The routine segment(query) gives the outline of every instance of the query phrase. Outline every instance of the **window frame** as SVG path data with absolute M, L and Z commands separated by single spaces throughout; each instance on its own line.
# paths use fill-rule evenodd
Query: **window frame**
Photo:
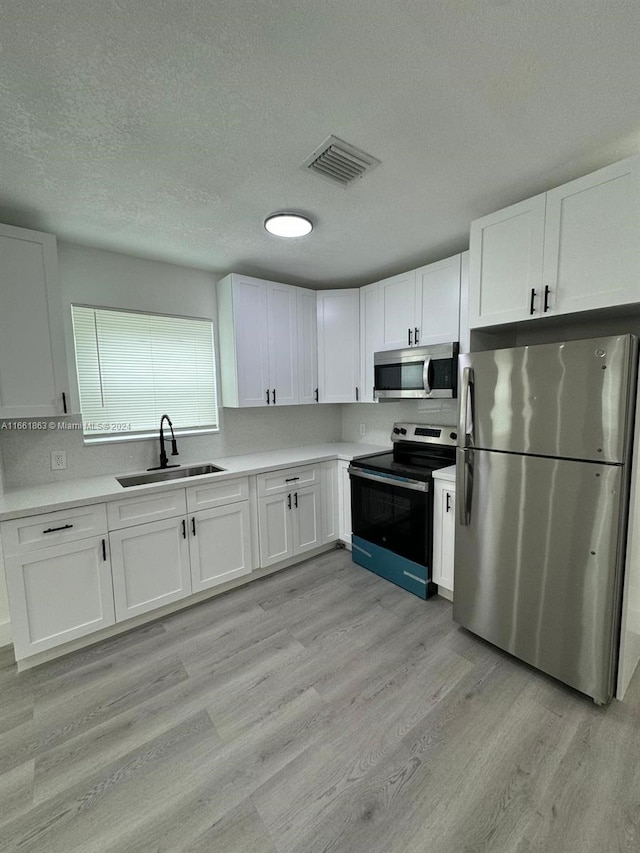
M 75 374 L 75 380 L 80 416 L 79 430 L 82 434 L 83 442 L 87 446 L 158 439 L 160 422 L 159 418 L 157 429 L 134 432 L 91 433 L 87 434 L 84 429 L 85 416 L 82 409 L 80 386 L 78 371 L 75 330 L 73 308 L 82 308 L 99 311 L 106 311 L 115 313 L 132 314 L 170 319 L 199 321 L 209 323 L 211 327 L 214 391 L 216 425 L 187 427 L 174 427 L 175 438 L 201 435 L 216 434 L 221 431 L 221 417 L 219 362 L 216 337 L 217 327 L 215 319 L 210 317 L 178 314 L 147 310 L 100 305 L 73 301 L 70 305 L 72 346 Z M 170 418 L 172 413 L 167 412 Z

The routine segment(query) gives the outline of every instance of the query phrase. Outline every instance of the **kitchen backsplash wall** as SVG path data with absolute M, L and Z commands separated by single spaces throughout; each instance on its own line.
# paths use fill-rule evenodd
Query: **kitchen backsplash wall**
M 151 440 L 84 446 L 82 431 L 65 429 L 22 432 L 0 432 L 0 447 L 4 469 L 4 490 L 78 478 L 145 469 L 158 464 L 158 440 Z M 214 461 L 226 456 L 341 440 L 341 414 L 339 405 L 310 405 L 269 409 L 220 409 L 221 426 L 220 433 L 178 438 L 179 459 L 173 460 L 181 463 Z M 67 469 L 51 472 L 51 451 L 67 451 Z
M 457 400 L 408 400 L 404 401 L 382 401 L 375 403 L 346 404 L 342 406 L 342 441 L 360 442 L 389 445 L 392 425 L 396 421 L 401 421 L 439 425 L 455 425 L 457 417 Z M 365 436 L 361 435 L 361 423 L 365 428 Z

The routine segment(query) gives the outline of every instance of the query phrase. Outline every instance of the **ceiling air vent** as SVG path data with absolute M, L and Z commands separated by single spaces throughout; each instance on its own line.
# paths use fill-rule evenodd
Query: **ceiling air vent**
M 315 172 L 321 176 L 345 187 L 362 177 L 367 172 L 379 165 L 380 161 L 370 155 L 334 136 L 330 136 L 304 163 L 303 167 Z

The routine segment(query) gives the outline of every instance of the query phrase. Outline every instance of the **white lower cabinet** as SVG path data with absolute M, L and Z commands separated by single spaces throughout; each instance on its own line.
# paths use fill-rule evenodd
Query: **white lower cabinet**
M 105 534 L 30 551 L 22 554 L 5 556 L 5 566 L 11 616 L 11 623 L 16 659 L 20 660 L 112 625 L 115 621 L 111 569 Z
M 254 569 L 252 555 L 249 503 L 246 501 L 201 511 L 189 518 L 189 546 L 191 569 L 191 586 L 193 592 L 204 590 L 250 573 Z
M 351 544 L 352 527 L 351 510 L 351 495 L 350 480 L 348 472 L 349 462 L 339 460 L 338 463 L 338 513 L 339 539 L 350 546 Z
M 432 579 L 440 588 L 452 593 L 454 588 L 454 556 L 455 534 L 455 483 L 446 481 L 434 479 L 434 528 L 432 574 Z
M 269 494 L 258 499 L 259 536 L 260 548 L 260 565 L 264 568 L 320 546 L 323 540 L 322 490 L 320 485 L 298 487 L 294 481 L 286 488 L 275 494 Z M 265 491 L 260 481 L 269 475 L 259 475 L 258 493 Z M 286 471 L 278 473 L 285 475 L 291 472 Z
M 116 616 L 118 622 L 149 611 L 187 596 L 191 593 L 191 580 L 189 560 L 189 545 L 186 518 L 180 517 L 142 524 L 111 532 L 109 536 L 110 543 Z

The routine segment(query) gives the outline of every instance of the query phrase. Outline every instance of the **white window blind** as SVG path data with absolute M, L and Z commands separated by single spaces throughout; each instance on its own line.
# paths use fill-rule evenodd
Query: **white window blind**
M 72 305 L 72 312 L 77 371 L 84 433 L 87 437 L 116 436 L 126 438 L 157 432 L 161 416 L 168 413 L 176 431 L 218 428 L 218 416 L 212 322 L 207 320 L 148 314 Z

